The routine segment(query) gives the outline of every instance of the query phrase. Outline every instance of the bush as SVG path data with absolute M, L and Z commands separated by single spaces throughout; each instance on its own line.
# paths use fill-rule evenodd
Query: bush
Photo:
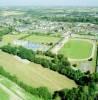
M 77 67 L 77 64 L 74 64 L 71 66 L 76 67 Z
M 92 61 L 93 59 L 94 58 L 89 58 L 88 61 Z

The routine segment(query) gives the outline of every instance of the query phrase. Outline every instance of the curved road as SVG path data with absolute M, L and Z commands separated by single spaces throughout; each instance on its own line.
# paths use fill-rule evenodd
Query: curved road
M 72 33 L 67 32 L 64 36 L 64 39 L 57 44 L 56 46 L 51 49 L 51 52 L 55 54 L 58 54 L 58 52 L 64 45 L 69 39 Z M 89 58 L 93 58 L 95 52 L 96 46 L 95 42 L 87 40 L 84 40 L 89 42 L 92 43 L 93 46 L 91 55 L 90 56 L 90 57 L 82 59 L 76 59 L 68 58 L 70 62 L 71 61 L 85 61 L 89 59 Z M 84 39 L 80 39 L 78 40 L 82 40 Z
M 54 46 L 51 50 L 52 53 L 57 54 L 58 54 L 58 52 L 64 45 L 69 39 L 69 37 L 72 35 L 70 34 L 72 33 L 68 32 L 64 35 L 64 39 L 61 41 L 56 45 L 55 44 L 55 48 Z

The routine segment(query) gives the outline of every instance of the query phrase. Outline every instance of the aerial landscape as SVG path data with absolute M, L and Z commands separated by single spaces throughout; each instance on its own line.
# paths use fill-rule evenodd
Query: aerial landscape
M 57 0 L 14 0 L 16 1 L 10 0 L 0 1 L 0 100 L 98 100 L 98 6 L 98 0 L 61 0 L 55 1 Z

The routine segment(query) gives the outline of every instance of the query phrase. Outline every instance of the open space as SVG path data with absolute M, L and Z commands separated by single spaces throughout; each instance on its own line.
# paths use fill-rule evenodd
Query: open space
M 9 96 L 4 90 L 0 88 L 0 100 L 9 100 Z
M 8 34 L 3 36 L 3 38 L 2 43 L 5 44 L 11 43 L 12 45 L 23 46 L 26 48 L 36 51 L 37 50 L 46 51 L 52 46 L 49 44 L 54 44 L 58 42 L 61 38 L 59 37 L 47 36 L 46 34 L 45 36 L 41 35 L 34 35 L 30 34 L 32 35 L 26 33 L 22 33 L 20 34 Z
M 0 14 L 2 14 L 2 16 L 9 16 L 14 15 L 12 16 L 16 15 L 20 15 L 25 14 L 23 12 L 13 11 L 4 11 Z
M 0 100 L 37 100 L 35 99 L 40 100 L 42 99 L 39 99 L 39 98 L 32 95 L 27 92 L 11 81 L 6 78 L 2 76 L 0 76 Z
M 60 37 L 49 36 L 45 35 L 47 36 L 39 35 L 31 35 L 24 33 L 20 33 L 22 34 L 10 34 L 3 36 L 3 42 L 6 43 L 11 43 L 15 40 L 18 40 L 19 39 L 28 41 L 36 43 L 44 43 L 42 44 L 53 43 L 54 44 L 60 40 Z
M 73 0 L 45 0 L 30 0 L 1 0 L 0 3 L 0 100 L 66 100 L 98 100 L 98 72 L 98 21 L 98 0 L 85 0 L 81 3 L 82 0 L 75 0 L 73 4 Z
M 28 35 L 29 34 L 25 34 L 21 33 L 22 34 L 8 34 L 3 36 L 3 38 L 2 42 L 6 44 L 11 43 L 13 43 L 14 40 L 17 40 L 23 37 Z
M 53 43 L 54 44 L 60 40 L 60 38 L 58 37 L 49 36 L 45 35 L 47 36 L 39 35 L 31 35 L 26 38 L 23 39 L 25 40 L 37 43 L 44 43 L 42 44 Z
M 1 59 L 0 60 L 0 65 L 4 67 L 7 71 L 15 75 L 22 81 L 29 85 L 33 86 L 34 87 L 46 86 L 47 87 L 51 90 L 53 91 L 55 90 L 59 90 L 65 88 L 70 88 L 75 87 L 77 86 L 74 81 L 62 75 L 58 74 L 58 73 L 45 68 L 41 67 L 41 65 L 36 64 L 32 63 L 26 64 L 18 60 L 12 55 L 10 55 L 1 51 L 0 52 L 0 58 L 3 58 Z
M 83 39 L 84 40 L 80 39 L 70 39 L 59 52 L 59 53 L 63 54 L 69 58 L 72 59 L 82 59 L 89 58 L 90 57 L 92 53 L 93 43 L 92 41 Z

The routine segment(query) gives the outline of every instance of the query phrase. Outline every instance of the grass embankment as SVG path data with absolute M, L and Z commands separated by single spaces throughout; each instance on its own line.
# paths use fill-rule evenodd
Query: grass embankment
M 8 94 L 2 89 L 0 87 L 0 100 L 11 100 L 8 98 L 10 98 Z
M 6 78 L 0 75 L 0 85 L 1 85 L 6 88 L 4 90 L 1 86 L 0 89 L 0 100 L 6 100 L 15 99 L 13 95 L 12 97 L 12 93 L 11 95 L 8 91 L 10 91 L 15 95 L 21 99 L 19 100 L 23 99 L 24 100 L 43 100 L 41 99 L 40 99 L 37 97 L 30 94 L 23 89 L 21 88 L 13 82 Z

